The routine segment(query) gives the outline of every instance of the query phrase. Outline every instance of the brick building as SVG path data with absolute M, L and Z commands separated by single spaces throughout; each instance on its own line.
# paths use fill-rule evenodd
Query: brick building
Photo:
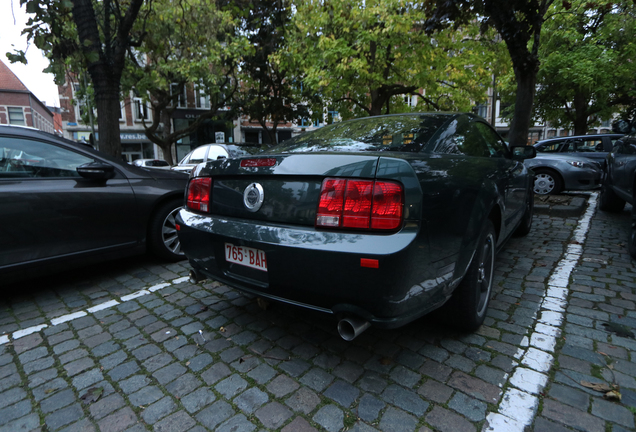
M 33 94 L 8 67 L 1 59 L 0 62 L 0 124 L 8 124 L 33 127 L 52 134 L 56 131 L 55 126 L 54 113 Z

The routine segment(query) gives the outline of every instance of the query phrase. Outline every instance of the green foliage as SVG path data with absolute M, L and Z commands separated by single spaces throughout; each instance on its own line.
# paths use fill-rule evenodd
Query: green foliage
M 425 92 L 418 110 L 469 110 L 474 102 L 484 99 L 496 56 L 482 41 L 477 26 L 467 26 L 460 31 L 443 31 L 430 38 L 420 28 L 426 18 L 417 3 L 404 0 L 338 0 L 327 2 L 312 0 L 296 1 L 296 12 L 292 20 L 293 27 L 289 33 L 286 50 L 273 56 L 275 63 L 287 68 L 302 71 L 304 85 L 321 96 L 327 106 L 335 107 L 344 118 L 408 110 L 400 95 Z
M 631 1 L 624 0 L 620 2 L 605 0 L 593 2 L 579 0 L 566 4 L 556 3 L 551 10 L 551 15 L 544 25 L 543 43 L 540 51 L 541 67 L 537 77 L 539 88 L 536 99 L 535 116 L 550 121 L 554 126 L 575 129 L 577 133 L 586 133 L 589 128 L 611 118 L 614 113 L 630 109 L 636 98 L 635 82 L 636 64 L 633 60 L 636 54 L 636 8 Z

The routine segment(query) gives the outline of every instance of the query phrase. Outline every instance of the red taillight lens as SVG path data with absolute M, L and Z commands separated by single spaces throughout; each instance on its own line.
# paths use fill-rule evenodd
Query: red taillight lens
M 339 227 L 341 224 L 342 211 L 344 206 L 344 192 L 346 184 L 346 180 L 342 179 L 325 179 L 322 185 L 321 194 L 316 219 L 316 226 Z
M 316 227 L 332 227 L 379 230 L 394 230 L 400 227 L 402 222 L 403 200 L 403 188 L 399 183 L 383 181 L 335 179 L 329 178 L 323 181 L 322 189 L 316 217 Z
M 276 164 L 276 158 L 254 158 L 252 159 L 245 159 L 241 160 L 240 167 L 270 167 Z
M 207 178 L 192 178 L 188 186 L 186 206 L 192 210 L 204 212 L 208 212 L 209 210 L 211 187 L 211 178 L 207 177 Z
M 396 229 L 400 226 L 402 220 L 403 200 L 402 186 L 396 183 L 390 182 L 381 182 L 379 181 L 375 183 L 373 195 L 373 207 L 371 217 L 371 229 L 391 230 Z

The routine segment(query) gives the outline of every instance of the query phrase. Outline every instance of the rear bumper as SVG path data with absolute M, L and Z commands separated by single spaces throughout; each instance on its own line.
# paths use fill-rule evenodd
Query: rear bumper
M 453 275 L 440 275 L 433 268 L 427 242 L 417 226 L 389 235 L 319 231 L 311 227 L 295 227 L 268 225 L 258 222 L 199 215 L 184 209 L 180 211 L 176 221 L 180 224 L 179 235 L 182 247 L 193 268 L 204 275 L 251 294 L 334 315 L 355 315 L 383 328 L 399 327 L 431 311 L 445 302 L 450 292 L 448 287 Z M 267 272 L 225 261 L 225 243 L 258 249 L 266 253 Z M 363 267 L 360 259 L 377 260 L 378 268 Z

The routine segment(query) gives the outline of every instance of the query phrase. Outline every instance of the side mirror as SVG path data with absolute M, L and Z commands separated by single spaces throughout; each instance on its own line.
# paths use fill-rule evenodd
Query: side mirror
M 522 160 L 535 158 L 537 153 L 535 146 L 513 146 L 510 148 L 512 155 L 512 160 Z
M 76 168 L 77 172 L 83 177 L 89 179 L 102 180 L 106 180 L 114 177 L 114 166 L 101 162 L 92 162 L 81 165 Z

